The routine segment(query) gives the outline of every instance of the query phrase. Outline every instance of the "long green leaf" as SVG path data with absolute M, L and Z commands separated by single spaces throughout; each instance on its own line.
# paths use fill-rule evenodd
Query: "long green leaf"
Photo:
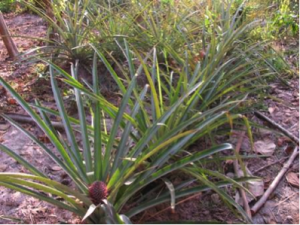
M 105 168 L 104 167 L 105 172 L 104 174 L 105 178 L 110 175 L 111 169 L 111 162 L 110 158 L 113 153 L 112 154 L 112 150 L 113 144 L 114 144 L 118 129 L 122 120 L 122 118 L 129 100 L 131 96 L 133 89 L 135 88 L 137 76 L 134 76 L 123 98 L 120 107 L 119 105 L 119 110 L 118 112 L 111 131 L 110 130 L 110 135 L 109 140 L 106 146 L 105 154 L 104 158 Z
M 138 206 L 133 208 L 129 211 L 125 213 L 129 218 L 145 210 L 169 201 L 170 200 L 170 196 L 168 192 L 154 199 L 138 205 Z M 201 192 L 207 191 L 212 189 L 210 186 L 206 185 L 201 185 L 203 186 L 198 186 L 190 188 L 185 188 L 187 189 L 182 190 L 175 188 L 175 194 L 177 198 L 181 198 L 190 195 L 195 194 Z M 214 185 L 219 188 L 220 188 L 232 185 L 233 184 L 227 181 L 220 181 L 222 182 L 218 182 Z M 242 178 L 236 179 L 236 182 L 239 182 L 244 183 L 254 178 L 249 177 L 247 178 Z
M 64 169 L 65 171 L 72 179 L 80 189 L 84 192 L 85 192 L 87 188 L 86 187 L 78 178 L 79 176 L 76 170 L 74 170 L 61 160 L 48 148 L 39 140 L 20 125 L 5 115 L 2 115 L 4 119 L 5 118 L 8 121 L 15 127 L 25 134 L 27 136 L 33 141 L 41 147 L 52 159 L 56 163 Z
M 82 213 L 78 210 L 57 200 L 54 199 L 46 196 L 45 195 L 38 192 L 33 191 L 27 188 L 11 183 L 1 182 L 0 180 L 0 186 L 4 186 L 4 187 L 12 189 L 33 197 L 40 200 L 48 202 L 54 205 L 67 210 L 71 212 L 73 212 L 79 215 L 82 215 Z
M 0 143 L 0 150 L 4 152 L 10 156 L 27 169 L 34 174 L 43 177 L 47 177 L 46 175 L 41 172 L 35 167 L 29 163 L 13 151 Z
M 13 90 L 9 84 L 7 84 L 0 76 L 0 84 L 4 86 L 12 95 L 18 102 L 23 108 L 31 117 L 40 127 L 46 134 L 47 136 L 58 150 L 65 161 L 69 166 L 71 169 L 76 170 L 68 154 L 58 139 L 52 131 L 47 125 L 32 109 L 21 97 L 20 95 Z
M 0 177 L 12 178 L 17 179 L 28 179 L 38 181 L 46 184 L 51 187 L 55 188 L 60 191 L 69 195 L 73 195 L 74 196 L 85 203 L 86 204 L 91 204 L 91 200 L 89 198 L 82 194 L 77 191 L 72 190 L 71 188 L 56 181 L 52 180 L 48 178 L 43 177 L 29 174 L 21 173 L 10 173 L 6 172 L 4 173 L 0 173 Z
M 82 179 L 87 183 L 88 183 L 88 179 L 85 170 L 83 162 L 77 143 L 71 126 L 65 108 L 63 104 L 63 101 L 59 91 L 57 83 L 54 76 L 54 72 L 52 66 L 50 66 L 50 76 L 52 88 L 55 100 L 65 128 L 65 131 L 67 135 L 70 146 L 71 144 L 71 149 L 73 154 L 70 154 L 73 162 L 75 165 Z
M 104 178 L 104 168 L 103 164 L 102 147 L 102 135 L 103 135 L 101 131 L 101 106 L 99 101 L 98 101 L 94 103 L 93 111 L 93 118 L 94 138 L 94 180 L 103 180 Z M 93 91 L 97 96 L 100 92 L 99 87 L 99 83 L 97 69 L 97 57 L 96 53 L 94 53 L 93 62 L 93 69 L 92 73 L 93 77 Z
M 88 133 L 87 129 L 86 116 L 80 90 L 76 89 L 75 90 L 74 89 L 75 93 L 76 100 L 79 116 L 80 125 L 83 144 L 83 153 L 85 161 L 86 171 L 87 173 L 92 171 L 92 161 L 90 147 Z M 78 79 L 78 61 L 76 61 L 75 65 L 75 69 L 73 65 L 72 63 L 71 70 L 72 75 L 77 81 Z
M 112 169 L 112 174 L 114 173 L 116 169 L 120 167 L 120 164 L 122 160 L 127 154 L 130 147 L 129 143 L 127 143 L 130 132 L 131 132 L 132 124 L 128 121 L 122 135 L 121 140 L 116 151 L 114 162 Z M 130 116 L 133 118 L 135 118 L 135 117 L 138 112 L 140 108 L 140 101 L 144 101 L 143 100 L 148 90 L 148 86 L 145 86 L 145 87 L 140 95 L 140 96 L 134 107 Z
M 195 162 L 203 158 L 205 158 L 211 155 L 221 151 L 232 149 L 232 145 L 228 144 L 221 144 L 223 145 L 216 146 L 212 148 L 202 151 L 190 156 L 188 156 L 162 168 L 153 173 L 149 176 L 142 180 L 136 180 L 136 183 L 126 190 L 126 192 L 120 200 L 114 205 L 117 209 L 123 205 L 126 201 L 131 196 L 135 193 L 138 188 L 141 188 L 146 185 L 172 172 L 173 171 L 183 168 L 187 165 L 191 163 Z

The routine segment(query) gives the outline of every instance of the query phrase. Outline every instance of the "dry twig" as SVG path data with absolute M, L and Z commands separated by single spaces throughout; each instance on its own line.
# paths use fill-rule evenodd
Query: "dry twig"
M 261 198 L 259 200 L 251 209 L 252 215 L 254 215 L 264 204 L 267 200 L 270 195 L 275 189 L 280 181 L 291 165 L 292 163 L 298 155 L 299 154 L 298 147 L 297 145 L 289 159 L 285 164 L 272 183 Z
M 254 174 L 255 174 L 261 171 L 262 170 L 263 170 L 269 167 L 278 163 L 281 163 L 282 161 L 287 159 L 288 158 L 290 157 L 284 157 L 270 164 L 266 165 L 262 167 L 261 167 L 253 172 L 251 173 Z
M 248 202 L 246 194 L 244 190 L 240 188 L 239 187 L 239 191 L 241 196 L 243 200 L 243 202 L 244 208 L 246 212 L 250 219 L 251 219 L 251 211 Z M 245 131 L 241 132 L 236 146 L 235 151 L 236 155 L 239 154 L 240 149 L 242 144 L 245 133 Z M 240 177 L 239 172 L 239 166 L 238 161 L 236 158 L 233 163 L 236 176 L 239 177 Z
M 7 50 L 9 55 L 12 59 L 15 59 L 18 55 L 19 53 L 15 44 L 12 38 L 11 37 L 7 27 L 5 21 L 3 17 L 3 15 L 0 11 L 0 35 Z
M 24 123 L 35 123 L 35 122 L 31 117 L 24 115 L 10 113 L 6 113 L 8 114 L 4 114 L 8 117 L 17 122 Z M 52 126 L 59 129 L 64 129 L 64 127 L 63 123 L 55 121 L 51 121 Z
M 299 145 L 299 139 L 290 132 L 277 123 L 266 116 L 259 112 L 254 112 L 254 113 L 258 118 L 268 122 L 278 129 L 279 130 L 288 137 L 294 142 L 298 145 Z

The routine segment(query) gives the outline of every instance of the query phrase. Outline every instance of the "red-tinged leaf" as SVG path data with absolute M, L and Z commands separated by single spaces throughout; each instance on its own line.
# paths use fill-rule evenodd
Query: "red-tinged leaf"
M 280 148 L 281 147 L 285 145 L 287 143 L 291 142 L 291 140 L 289 138 L 285 137 L 280 137 L 279 139 L 278 137 L 277 144 Z
M 38 138 L 41 142 L 46 143 L 50 143 L 50 141 L 48 137 L 46 136 L 39 136 Z
M 206 55 L 206 52 L 203 50 L 202 49 L 199 53 L 199 57 L 201 58 L 202 61 L 205 57 Z
M 4 87 L 0 86 L 0 96 L 7 94 L 6 93 L 6 89 Z
M 294 147 L 292 146 L 287 146 L 286 150 L 285 148 L 285 153 L 288 155 L 292 154 Z
M 10 98 L 6 101 L 8 101 L 8 104 L 13 105 L 15 105 L 17 103 L 15 99 L 11 98 Z

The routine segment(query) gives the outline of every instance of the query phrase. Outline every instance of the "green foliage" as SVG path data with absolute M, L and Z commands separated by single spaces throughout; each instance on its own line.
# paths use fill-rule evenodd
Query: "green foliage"
M 12 6 L 15 1 L 16 0 L 1 0 L 0 3 L 0 11 L 4 13 L 10 12 L 12 10 Z
M 201 94 L 207 87 L 208 95 L 213 86 L 209 85 L 212 79 L 200 74 L 202 81 L 191 82 L 172 99 L 167 107 L 162 102 L 160 88 L 154 87 L 159 78 L 156 61 L 157 55 L 153 52 L 153 66 L 148 67 L 145 63 L 149 57 L 141 59 L 141 65 L 136 69 L 130 66 L 133 62 L 129 49 L 125 49 L 127 59 L 133 75 L 128 87 L 124 86 L 101 52 L 95 49 L 97 54 L 94 58 L 92 90 L 84 87 L 78 80 L 78 64 L 72 67 L 72 76 L 50 62 L 51 81 L 58 112 L 43 107 L 38 103 L 34 106 L 39 110 L 40 116 L 0 77 L 0 82 L 14 97 L 46 134 L 59 153 L 59 158 L 39 140 L 19 125 L 4 115 L 3 116 L 40 146 L 70 177 L 77 186 L 77 190 L 73 190 L 46 177 L 46 175 L 4 146 L 0 144 L 0 149 L 15 159 L 33 174 L 9 173 L 0 173 L 0 184 L 7 187 L 35 197 L 73 212 L 82 217 L 86 216 L 89 221 L 95 223 L 105 222 L 110 223 L 120 223 L 129 222 L 126 216 L 131 217 L 140 212 L 156 205 L 170 200 L 168 187 L 154 199 L 150 197 L 153 192 L 141 194 L 142 189 L 154 182 L 164 186 L 164 182 L 158 182 L 165 177 L 169 177 L 168 186 L 171 185 L 173 172 L 191 167 L 191 170 L 183 170 L 197 178 L 200 182 L 192 188 L 188 187 L 190 180 L 187 176 L 180 186 L 175 186 L 175 193 L 171 194 L 173 204 L 176 199 L 200 191 L 211 189 L 216 191 L 242 214 L 249 223 L 249 219 L 240 206 L 234 202 L 226 192 L 219 190 L 223 186 L 232 185 L 243 188 L 239 183 L 253 178 L 231 179 L 217 172 L 208 172 L 202 171 L 201 175 L 192 170 L 193 162 L 201 164 L 201 160 L 219 152 L 232 149 L 231 144 L 222 144 L 197 152 L 185 153 L 194 142 L 228 121 L 226 111 L 236 107 L 241 101 L 239 97 L 227 101 L 207 108 L 208 101 L 203 103 L 202 112 L 191 115 L 189 109 L 193 109 Z M 106 101 L 99 92 L 97 70 L 97 55 L 103 61 L 123 92 L 123 100 L 118 108 Z M 64 81 L 74 88 L 79 115 L 78 120 L 67 116 L 55 78 L 57 73 L 64 77 Z M 108 199 L 98 206 L 94 206 L 88 196 L 88 186 L 95 181 L 102 181 L 106 183 L 109 191 Z M 48 117 L 48 113 L 60 116 L 64 125 L 67 136 L 67 143 L 52 126 Z M 82 99 L 82 94 L 91 99 L 92 125 L 87 124 Z M 141 76 L 142 71 L 147 75 L 149 83 L 140 92 L 136 85 L 137 76 Z M 103 113 L 114 121 L 113 126 L 109 132 L 105 127 Z M 83 145 L 79 145 L 75 138 L 74 130 L 81 132 Z M 125 204 L 138 203 L 135 207 L 126 210 Z M 215 183 L 208 180 L 209 176 L 217 178 L 220 182 Z M 150 88 L 150 102 L 144 101 Z M 63 201 L 58 200 L 51 195 L 62 197 Z M 118 129 L 122 129 L 122 135 L 118 137 Z M 130 113 L 125 112 L 126 107 L 130 107 Z M 232 120 L 240 115 L 231 115 Z M 126 215 L 117 215 L 122 210 Z M 198 75 L 198 68 L 194 74 Z M 147 112 L 148 107 L 153 110 Z M 48 195 L 38 193 L 42 191 Z
M 35 56 L 51 57 L 52 58 L 59 53 L 59 61 L 65 60 L 70 61 L 77 59 L 79 60 L 83 59 L 88 60 L 92 58 L 91 54 L 91 49 L 85 47 L 86 44 L 92 36 L 93 29 L 93 25 L 87 18 L 86 11 L 90 1 L 65 1 L 57 0 L 51 1 L 51 5 L 47 7 L 47 11 L 44 7 L 38 7 L 32 2 L 28 2 L 25 0 L 21 0 L 22 3 L 31 10 L 41 16 L 49 24 L 48 35 L 48 39 L 44 41 L 48 42 L 48 46 L 40 47 L 29 50 L 28 54 L 35 52 Z
M 252 43 L 250 32 L 259 24 L 257 20 L 247 23 L 240 13 L 245 8 L 220 1 L 208 1 L 206 6 L 191 1 L 155 3 L 151 1 L 130 1 L 123 4 L 100 1 L 52 1 L 54 18 L 49 18 L 42 9 L 26 3 L 33 10 L 43 17 L 57 34 L 58 38 L 49 40 L 50 46 L 31 50 L 36 52 L 37 59 L 49 63 L 52 88 L 58 111 L 53 111 L 36 103 L 33 107 L 38 110 L 39 114 L 26 102 L 0 77 L 0 82 L 14 97 L 45 133 L 59 153 L 59 158 L 39 140 L 8 117 L 4 117 L 38 144 L 72 179 L 78 189 L 74 190 L 52 180 L 11 150 L 0 144 L 0 149 L 15 159 L 27 169 L 31 174 L 0 173 L 0 185 L 25 193 L 73 212 L 93 223 L 129 223 L 129 218 L 149 208 L 165 202 L 171 202 L 172 208 L 178 198 L 202 191 L 211 189 L 217 192 L 225 202 L 237 210 L 246 222 L 251 222 L 243 210 L 222 187 L 230 185 L 242 188 L 241 182 L 245 182 L 252 178 L 231 179 L 218 172 L 207 169 L 208 162 L 218 164 L 221 157 L 217 155 L 223 151 L 231 152 L 232 148 L 230 144 L 214 144 L 206 149 L 191 151 L 190 146 L 200 139 L 211 138 L 219 133 L 221 126 L 228 135 L 235 121 L 246 125 L 250 141 L 252 138 L 248 120 L 242 114 L 251 111 L 252 102 L 246 100 L 249 95 L 267 87 L 267 78 L 279 75 L 269 58 L 270 54 L 266 53 L 267 43 L 262 42 Z M 114 80 L 122 96 L 122 101 L 118 107 L 108 102 L 100 93 L 97 67 L 101 62 Z M 78 111 L 79 119 L 72 118 L 67 115 L 56 80 L 57 76 L 63 77 L 63 81 L 74 90 Z M 95 181 L 106 182 L 109 193 L 107 200 L 97 206 L 93 205 L 88 195 L 88 187 Z M 92 64 L 92 84 L 83 85 L 79 80 L 79 65 L 88 63 Z M 61 117 L 67 137 L 67 141 L 54 129 L 48 117 L 50 113 Z M 69 60 L 73 62 L 70 75 L 50 60 L 56 52 L 58 59 Z M 187 174 L 178 186 L 173 185 L 175 171 Z M 143 190 L 154 183 L 163 191 L 157 194 L 154 189 L 145 193 Z M 86 102 L 89 107 L 92 118 L 91 125 L 86 120 Z M 144 76 L 147 81 L 145 86 L 137 84 L 137 78 Z M 74 132 L 80 132 L 82 144 L 78 145 Z M 113 121 L 111 129 L 106 127 L 107 119 Z M 191 188 L 191 176 L 196 180 Z M 59 196 L 64 200 L 59 200 L 52 196 Z M 40 194 L 41 190 L 48 195 Z M 132 204 L 132 208 L 124 207 Z
M 128 44 L 142 55 L 148 54 L 155 46 L 159 65 L 163 65 L 168 69 L 172 67 L 182 66 L 182 62 L 179 58 L 186 60 L 186 54 L 190 63 L 191 59 L 198 60 L 209 48 L 209 40 L 214 40 L 214 44 L 221 42 L 228 26 L 224 28 L 224 24 L 235 24 L 231 29 L 247 24 L 248 38 L 245 32 L 239 38 L 239 43 L 235 49 L 242 49 L 258 40 L 264 39 L 273 32 L 272 29 L 276 26 L 267 20 L 266 27 L 258 26 L 261 21 L 257 20 L 255 27 L 252 21 L 257 17 L 256 13 L 259 9 L 264 10 L 262 3 L 240 5 L 240 1 L 234 1 L 227 3 L 219 1 L 208 1 L 203 4 L 197 4 L 192 1 L 169 2 L 169 3 L 142 0 L 138 1 L 81 1 L 77 0 L 69 1 L 53 0 L 52 5 L 54 18 L 49 18 L 44 10 L 22 0 L 25 4 L 47 21 L 52 31 L 56 33 L 56 38 L 48 39 L 49 45 L 30 50 L 28 54 L 35 52 L 35 56 L 49 57 L 57 59 L 57 63 L 63 60 L 72 61 L 78 60 L 90 66 L 93 52 L 90 46 L 92 44 L 111 61 L 117 61 L 116 64 L 122 64 L 125 60 L 123 52 L 119 49 L 125 48 L 122 41 L 125 37 Z M 270 58 L 276 58 L 276 54 L 269 50 Z M 258 19 L 262 18 L 258 14 Z M 278 60 L 273 62 L 278 64 Z
M 251 10 L 251 17 L 257 16 L 255 17 L 262 19 L 262 26 L 254 30 L 253 30 L 252 34 L 257 38 L 261 38 L 269 40 L 277 40 L 281 38 L 286 36 L 290 36 L 297 37 L 299 30 L 299 10 L 298 12 L 299 5 L 298 1 L 292 0 L 278 0 L 276 1 L 259 1 L 255 4 L 249 3 Z
M 278 28 L 278 33 L 280 34 L 290 32 L 294 36 L 298 34 L 299 30 L 299 24 L 298 26 L 299 20 L 299 14 L 297 10 L 299 6 L 298 2 L 295 2 L 292 6 L 290 0 L 282 0 L 280 4 L 280 7 L 273 19 L 273 25 Z

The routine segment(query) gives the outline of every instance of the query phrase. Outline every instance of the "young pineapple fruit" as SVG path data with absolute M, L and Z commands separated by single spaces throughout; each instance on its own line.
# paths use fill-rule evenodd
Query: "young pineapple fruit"
M 100 181 L 95 181 L 94 184 L 93 182 L 89 188 L 89 196 L 92 202 L 96 205 L 100 204 L 103 200 L 107 198 L 108 193 L 106 184 L 104 182 Z

